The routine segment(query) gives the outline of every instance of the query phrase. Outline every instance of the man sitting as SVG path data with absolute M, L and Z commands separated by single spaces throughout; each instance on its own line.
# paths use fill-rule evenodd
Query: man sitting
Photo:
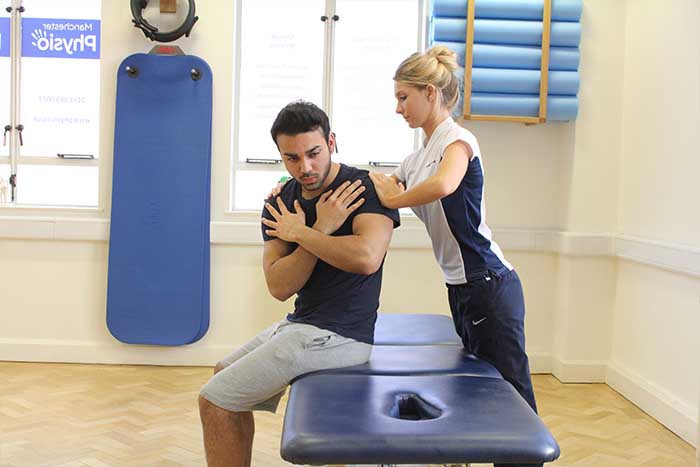
M 367 172 L 331 161 L 331 154 L 335 148 L 335 136 L 330 130 L 328 116 L 312 103 L 299 101 L 288 105 L 280 111 L 270 131 L 287 170 L 293 179 L 284 185 L 280 193 L 264 205 L 262 224 L 264 243 L 263 268 L 269 292 L 281 302 L 297 293 L 293 312 L 280 322 L 265 330 L 216 365 L 215 374 L 200 392 L 199 403 L 208 467 L 250 467 L 254 427 L 253 410 L 275 411 L 280 399 L 290 382 L 299 375 L 317 370 L 362 364 L 370 358 L 381 283 L 383 262 L 394 228 L 399 225 L 399 211 L 384 208 L 378 200 Z

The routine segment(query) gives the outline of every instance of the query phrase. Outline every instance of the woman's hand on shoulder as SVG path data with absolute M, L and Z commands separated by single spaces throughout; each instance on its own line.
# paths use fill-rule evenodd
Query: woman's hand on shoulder
M 272 188 L 265 199 L 270 199 L 279 194 L 286 183 L 288 181 L 292 178 L 291 177 L 283 176 L 278 182 L 276 186 Z
M 405 190 L 404 184 L 400 182 L 393 176 L 388 176 L 382 173 L 376 172 L 370 172 L 369 175 L 381 204 L 387 208 L 393 209 L 397 208 L 394 201 L 396 197 L 402 194 Z

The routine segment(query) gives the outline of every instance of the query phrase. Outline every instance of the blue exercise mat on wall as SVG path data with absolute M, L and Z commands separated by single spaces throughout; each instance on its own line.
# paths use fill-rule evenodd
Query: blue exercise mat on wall
M 198 341 L 206 332 L 209 325 L 210 259 L 210 187 L 212 108 L 212 74 L 208 64 L 198 57 L 185 55 L 173 56 L 134 54 L 124 60 L 118 69 L 114 149 L 114 161 L 109 251 L 107 302 L 107 324 L 110 331 L 120 341 L 133 344 L 180 345 Z

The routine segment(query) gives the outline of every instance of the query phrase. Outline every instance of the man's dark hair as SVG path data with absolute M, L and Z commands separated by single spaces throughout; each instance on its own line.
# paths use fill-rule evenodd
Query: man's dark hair
M 277 136 L 281 134 L 292 136 L 321 128 L 327 144 L 329 142 L 330 126 L 328 117 L 325 112 L 314 104 L 310 102 L 299 100 L 286 105 L 278 114 L 270 130 L 272 138 L 277 146 Z

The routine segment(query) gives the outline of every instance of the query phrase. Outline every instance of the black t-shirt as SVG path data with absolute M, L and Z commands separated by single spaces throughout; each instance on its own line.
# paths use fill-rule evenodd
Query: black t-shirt
M 373 344 L 374 328 L 379 301 L 383 264 L 374 274 L 364 275 L 345 272 L 319 259 L 307 283 L 298 291 L 294 306 L 294 312 L 287 316 L 288 321 L 310 324 L 362 342 Z M 379 201 L 367 171 L 340 164 L 339 172 L 326 191 L 335 189 L 345 181 L 362 180 L 365 190 L 361 195 L 365 200 L 361 207 L 351 214 L 342 226 L 332 235 L 337 236 L 351 235 L 353 220 L 358 214 L 371 213 L 382 214 L 392 219 L 395 228 L 401 224 L 398 210 L 384 208 Z M 302 197 L 300 184 L 293 179 L 284 185 L 279 195 L 289 210 L 293 210 L 293 201 L 298 199 L 306 216 L 306 225 L 311 227 L 317 219 L 315 207 L 319 197 L 307 200 Z M 265 241 L 275 239 L 264 232 L 269 228 L 262 223 L 263 237 Z M 268 219 L 273 219 L 265 207 L 261 215 Z M 270 203 L 276 207 L 276 199 Z

